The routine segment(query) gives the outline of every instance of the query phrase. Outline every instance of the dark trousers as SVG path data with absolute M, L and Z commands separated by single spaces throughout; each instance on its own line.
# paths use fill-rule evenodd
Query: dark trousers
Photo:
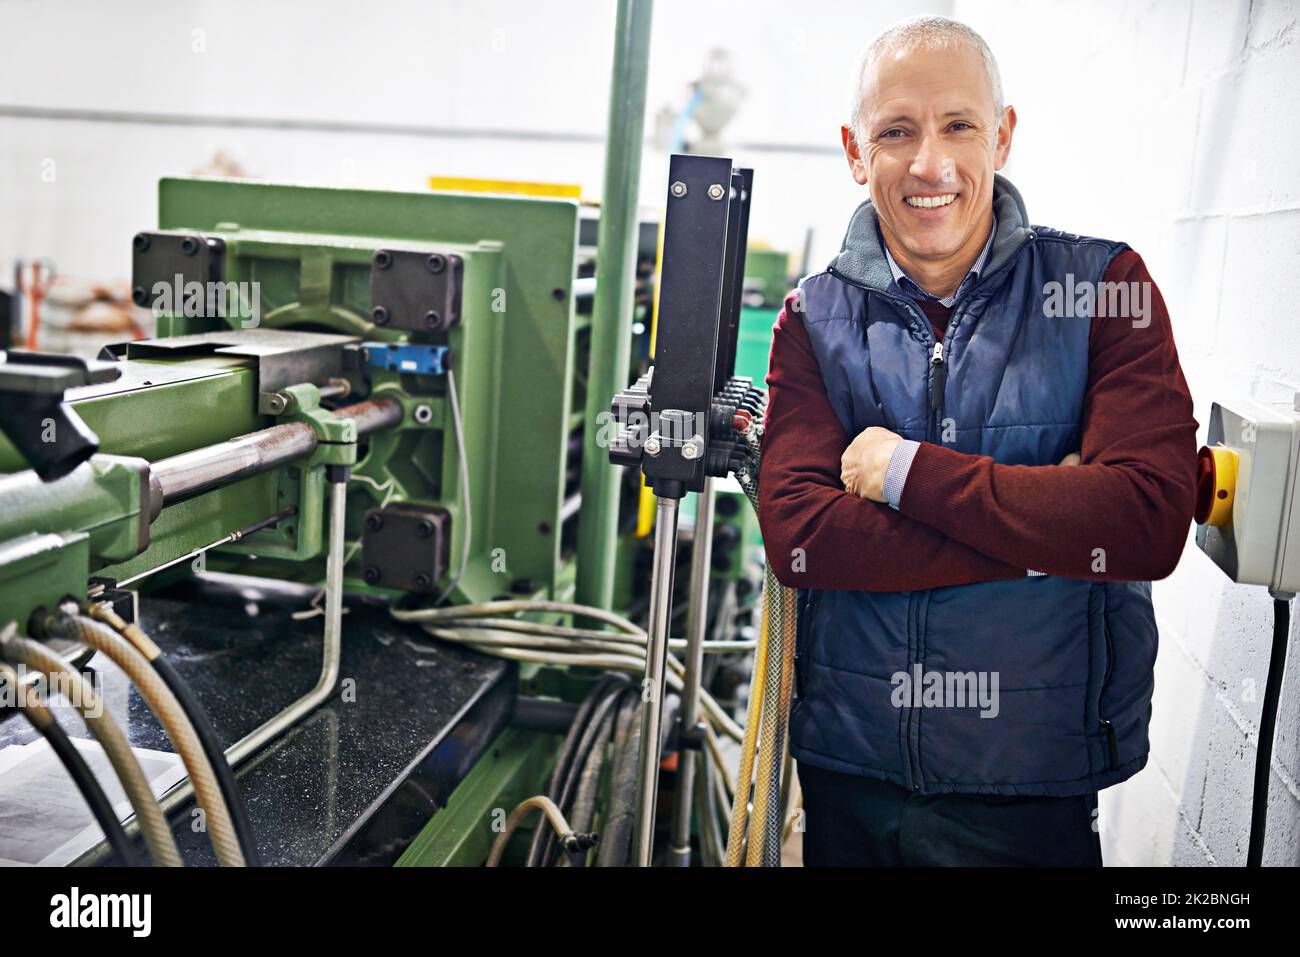
M 805 866 L 1069 866 L 1098 867 L 1102 865 L 1099 833 L 1096 829 L 1097 793 L 1071 797 L 1030 797 L 964 794 L 916 795 L 892 783 L 815 768 L 800 762 L 797 773 L 803 794 L 803 858 Z

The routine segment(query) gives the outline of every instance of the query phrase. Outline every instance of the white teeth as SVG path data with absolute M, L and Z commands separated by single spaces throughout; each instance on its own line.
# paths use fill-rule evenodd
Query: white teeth
M 905 197 L 905 202 L 911 206 L 921 208 L 928 208 L 941 207 L 952 203 L 956 198 L 956 194 L 945 194 L 940 196 L 932 197 L 911 196 Z

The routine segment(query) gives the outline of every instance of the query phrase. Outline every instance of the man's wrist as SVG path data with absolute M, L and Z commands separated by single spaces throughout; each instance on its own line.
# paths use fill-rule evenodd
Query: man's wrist
M 901 439 L 897 444 L 891 456 L 884 479 L 883 488 L 885 501 L 894 509 L 898 509 L 907 476 L 920 444 L 915 440 Z

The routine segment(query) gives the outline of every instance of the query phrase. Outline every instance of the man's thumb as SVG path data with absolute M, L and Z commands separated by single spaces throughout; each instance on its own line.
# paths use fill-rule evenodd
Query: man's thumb
M 1079 465 L 1081 461 L 1080 454 L 1078 453 L 1070 453 L 1062 459 L 1059 465 L 1062 466 L 1072 466 Z

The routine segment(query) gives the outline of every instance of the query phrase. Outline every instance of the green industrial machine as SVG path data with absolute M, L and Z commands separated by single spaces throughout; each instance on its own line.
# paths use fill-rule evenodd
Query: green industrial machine
M 221 549 L 221 566 L 236 570 L 241 556 L 275 564 L 279 575 L 313 581 L 321 576 L 324 466 L 353 465 L 348 491 L 347 589 L 431 593 L 451 581 L 466 600 L 519 591 L 563 597 L 572 587 L 575 553 L 565 534 L 576 518 L 575 489 L 565 478 L 581 448 L 569 440 L 582 432 L 581 396 L 575 388 L 573 295 L 578 208 L 573 202 L 462 195 L 404 194 L 167 179 L 159 188 L 159 230 L 136 236 L 135 294 L 144 306 L 167 294 L 167 287 L 255 289 L 232 310 L 186 300 L 159 317 L 159 338 L 115 348 L 114 380 L 69 389 L 65 401 L 99 437 L 101 451 L 118 459 L 94 459 L 63 482 L 75 510 L 30 473 L 5 480 L 3 539 L 53 527 L 44 513 L 54 509 L 66 541 L 20 560 L 47 582 L 5 589 L 5 616 L 24 622 L 32 607 L 55 602 L 77 576 L 122 580 L 173 561 L 289 508 L 294 514 Z M 310 458 L 223 485 L 150 515 L 149 485 L 139 460 L 155 462 L 280 423 L 308 426 L 319 445 Z M 400 571 L 383 563 L 393 557 L 389 529 L 422 519 L 434 525 L 423 564 Z M 361 436 L 327 408 L 348 403 L 342 396 L 382 400 L 394 421 L 380 433 Z M 453 368 L 463 419 L 465 477 L 453 436 L 446 368 Z M 26 464 L 8 442 L 0 444 L 0 470 L 18 473 Z M 27 493 L 49 504 L 12 507 Z M 6 555 L 5 580 L 20 572 Z

